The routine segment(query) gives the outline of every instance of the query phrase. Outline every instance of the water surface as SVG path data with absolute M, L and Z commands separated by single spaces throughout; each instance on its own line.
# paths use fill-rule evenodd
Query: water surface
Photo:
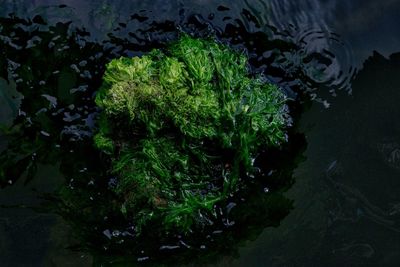
M 298 165 L 294 175 L 295 183 L 286 193 L 287 198 L 293 200 L 293 208 L 277 227 L 267 227 L 260 234 L 241 244 L 237 255 L 224 257 L 208 266 L 397 266 L 400 261 L 400 198 L 399 189 L 400 154 L 399 113 L 398 102 L 400 90 L 400 41 L 399 17 L 400 5 L 397 0 L 377 1 L 312 0 L 302 1 L 216 1 L 211 0 L 177 1 L 6 1 L 0 2 L 0 16 L 10 20 L 0 22 L 0 39 L 8 50 L 1 51 L 0 106 L 0 121 L 10 126 L 21 111 L 40 117 L 40 108 L 46 105 L 45 115 L 64 109 L 57 115 L 62 124 L 48 124 L 42 135 L 62 132 L 65 138 L 79 140 L 89 134 L 92 124 L 90 115 L 93 111 L 86 101 L 98 85 L 94 80 L 101 75 L 102 64 L 119 55 L 137 55 L 147 51 L 150 44 L 158 45 L 176 38 L 176 26 L 215 32 L 231 44 L 248 52 L 254 68 L 261 71 L 288 91 L 304 92 L 314 100 L 301 117 L 298 128 L 306 136 L 307 148 L 303 155 L 306 159 Z M 62 185 L 68 172 L 60 169 L 59 161 L 53 162 L 50 155 L 38 165 L 36 174 L 27 185 L 24 179 L 12 182 L 0 190 L 0 259 L 3 266 L 91 266 L 94 260 L 90 254 L 70 249 L 77 242 L 72 238 L 70 226 L 57 215 L 43 211 L 40 196 L 52 192 Z M 49 84 L 53 85 L 54 95 L 38 95 L 38 101 L 23 104 L 22 95 L 14 90 L 24 88 L 23 97 L 28 98 Z M 27 62 L 26 58 L 32 58 L 31 66 L 38 66 L 33 70 L 25 70 L 33 76 L 13 77 L 13 70 L 19 62 Z M 27 54 L 28 45 L 37 47 L 38 51 L 48 50 L 52 41 L 61 54 L 49 54 L 49 58 L 41 58 L 43 54 Z M 59 143 L 42 143 L 48 151 L 53 151 Z M 0 138 L 0 151 L 5 150 L 10 140 Z M 15 34 L 10 28 L 22 24 L 21 19 L 34 22 L 30 25 L 15 27 Z M 52 96 L 67 89 L 69 93 L 54 100 Z M 37 40 L 37 26 L 44 31 Z M 23 47 L 15 35 L 25 42 Z

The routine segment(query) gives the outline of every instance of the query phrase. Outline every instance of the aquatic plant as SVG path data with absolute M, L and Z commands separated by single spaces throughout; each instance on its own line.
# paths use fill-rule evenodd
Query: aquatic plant
M 212 224 L 218 216 L 215 206 L 227 201 L 249 182 L 256 173 L 254 162 L 258 154 L 263 150 L 278 146 L 286 141 L 285 129 L 290 123 L 285 96 L 278 87 L 261 76 L 254 77 L 248 73 L 247 56 L 213 40 L 197 39 L 184 35 L 165 50 L 155 50 L 141 57 L 115 59 L 108 63 L 103 79 L 103 84 L 96 96 L 96 103 L 102 110 L 99 116 L 97 133 L 94 137 L 94 144 L 112 160 L 110 174 L 116 177 L 116 183 L 113 189 L 120 201 L 120 212 L 134 223 L 138 235 L 145 225 L 157 225 L 168 231 L 175 230 L 186 232 Z

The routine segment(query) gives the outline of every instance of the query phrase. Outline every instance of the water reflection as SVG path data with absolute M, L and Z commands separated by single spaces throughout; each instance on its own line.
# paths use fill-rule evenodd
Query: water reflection
M 228 266 L 307 266 L 311 263 L 317 266 L 395 266 L 399 258 L 400 224 L 399 207 L 400 199 L 398 194 L 399 180 L 399 171 L 396 159 L 399 140 L 398 104 L 400 81 L 400 58 L 398 53 L 386 58 L 376 52 L 364 62 L 364 67 L 356 76 L 353 83 L 353 93 L 352 97 L 339 95 L 331 108 L 324 110 L 315 105 L 305 113 L 301 121 L 301 127 L 307 136 L 308 145 L 305 155 L 308 159 L 298 167 L 295 173 L 296 183 L 288 192 L 287 196 L 294 200 L 294 209 L 277 229 L 265 229 L 260 238 L 250 246 L 242 249 L 240 259 L 230 262 Z
M 98 261 L 125 261 L 125 257 L 118 258 L 118 252 L 122 251 L 135 256 L 128 258 L 134 262 L 147 260 L 155 255 L 162 260 L 175 254 L 188 256 L 193 252 L 186 247 L 195 244 L 197 252 L 207 248 L 203 255 L 213 258 L 212 252 L 233 256 L 237 255 L 237 245 L 240 240 L 255 239 L 265 226 L 276 226 L 289 212 L 293 202 L 281 194 L 293 183 L 292 174 L 297 158 L 304 147 L 303 137 L 292 132 L 290 147 L 260 157 L 260 167 L 268 166 L 269 170 L 277 170 L 266 183 L 257 184 L 249 194 L 241 197 L 249 200 L 241 204 L 242 208 L 229 207 L 234 211 L 231 219 L 235 220 L 239 226 L 226 231 L 224 235 L 217 229 L 213 229 L 210 242 L 197 237 L 188 241 L 184 236 L 161 240 L 156 232 L 148 234 L 158 243 L 155 251 L 151 242 L 139 244 L 131 238 L 130 225 L 113 208 L 114 196 L 107 189 L 111 180 L 101 166 L 106 167 L 107 162 L 91 146 L 90 138 L 94 127 L 97 111 L 92 101 L 95 90 L 99 87 L 104 64 L 114 57 L 137 55 L 156 47 L 163 47 L 167 42 L 176 38 L 180 30 L 203 36 L 216 35 L 219 39 L 248 52 L 254 71 L 263 73 L 270 79 L 280 84 L 294 100 L 316 99 L 325 102 L 324 86 L 333 89 L 347 88 L 354 70 L 345 70 L 339 58 L 340 51 L 347 51 L 347 47 L 341 44 L 337 36 L 322 29 L 305 28 L 294 24 L 286 30 L 282 30 L 273 25 L 267 25 L 251 6 L 240 8 L 222 3 L 215 8 L 211 5 L 203 7 L 204 13 L 193 13 L 197 4 L 204 4 L 202 0 L 188 8 L 181 4 L 170 3 L 157 13 L 138 10 L 144 3 L 138 3 L 134 12 L 124 9 L 126 3 L 105 1 L 98 5 L 94 2 L 74 4 L 75 8 L 63 6 L 50 6 L 32 9 L 28 4 L 23 11 L 32 14 L 27 20 L 13 15 L 7 18 L 0 18 L 1 73 L 4 80 L 8 80 L 8 88 L 15 82 L 17 91 L 24 96 L 19 107 L 18 97 L 3 93 L 9 116 L 3 121 L 11 124 L 11 116 L 18 115 L 4 134 L 8 135 L 7 149 L 0 154 L 3 172 L 0 176 L 1 186 L 13 189 L 13 184 L 33 184 L 44 164 L 58 166 L 67 186 L 61 186 L 61 197 L 45 194 L 53 209 L 70 223 L 78 235 L 77 250 L 90 250 Z M 301 113 L 301 106 L 293 101 L 292 110 L 294 115 Z M 74 27 L 81 23 L 91 30 Z M 318 84 L 322 93 L 314 94 Z M 54 174 L 45 174 L 41 179 L 47 179 Z M 174 249 L 179 249 L 179 253 L 169 253 Z M 13 8 L 23 8 L 17 3 Z M 335 44 L 339 47 L 330 51 Z M 90 16 L 80 15 L 80 11 Z M 253 227 L 238 227 L 248 225 Z

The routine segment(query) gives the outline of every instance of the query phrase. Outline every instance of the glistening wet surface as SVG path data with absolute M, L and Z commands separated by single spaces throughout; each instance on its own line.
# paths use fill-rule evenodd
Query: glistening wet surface
M 293 201 L 293 208 L 272 227 L 260 228 L 234 246 L 239 248 L 204 265 L 211 266 L 397 266 L 400 259 L 400 196 L 399 191 L 400 149 L 398 101 L 400 92 L 400 34 L 398 26 L 399 1 L 301 1 L 198 1 L 189 1 L 35 1 L 0 1 L 0 119 L 2 124 L 27 126 L 31 120 L 33 127 L 23 128 L 24 135 L 18 136 L 20 128 L 16 128 L 12 139 L 0 138 L 0 151 L 10 151 L 8 159 L 17 155 L 18 161 L 10 177 L 23 176 L 18 180 L 6 180 L 0 192 L 0 266 L 87 266 L 104 264 L 108 259 L 81 250 L 72 226 L 42 201 L 66 183 L 74 188 L 73 172 L 87 173 L 95 167 L 79 165 L 92 155 L 90 148 L 79 147 L 91 133 L 96 110 L 91 100 L 100 83 L 105 63 L 114 57 L 140 55 L 154 47 L 160 47 L 177 36 L 177 28 L 200 36 L 214 34 L 235 48 L 247 50 L 254 71 L 262 72 L 290 94 L 296 92 L 303 97 L 291 95 L 306 106 L 297 123 L 297 130 L 305 135 L 307 146 L 294 172 L 294 184 L 284 193 L 285 199 Z M 147 254 L 134 259 L 145 261 Z M 74 166 L 75 171 L 64 167 Z M 308 95 L 313 101 L 304 100 Z

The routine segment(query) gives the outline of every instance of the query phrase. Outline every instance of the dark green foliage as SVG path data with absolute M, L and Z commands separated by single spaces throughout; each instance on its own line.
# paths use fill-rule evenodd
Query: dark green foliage
M 194 39 L 184 35 L 166 51 L 155 50 L 143 57 L 113 59 L 108 65 L 104 77 L 104 82 L 96 97 L 96 104 L 103 109 L 99 125 L 99 131 L 94 138 L 95 145 L 101 150 L 112 156 L 112 174 L 119 178 L 114 190 L 121 199 L 121 212 L 135 223 L 140 234 L 140 228 L 151 222 L 161 222 L 166 229 L 174 228 L 183 231 L 207 225 L 217 216 L 213 206 L 225 201 L 250 179 L 254 172 L 253 162 L 258 153 L 269 146 L 277 146 L 286 140 L 285 129 L 289 122 L 284 96 L 278 87 L 265 81 L 262 77 L 253 78 L 247 73 L 247 57 L 211 40 Z

